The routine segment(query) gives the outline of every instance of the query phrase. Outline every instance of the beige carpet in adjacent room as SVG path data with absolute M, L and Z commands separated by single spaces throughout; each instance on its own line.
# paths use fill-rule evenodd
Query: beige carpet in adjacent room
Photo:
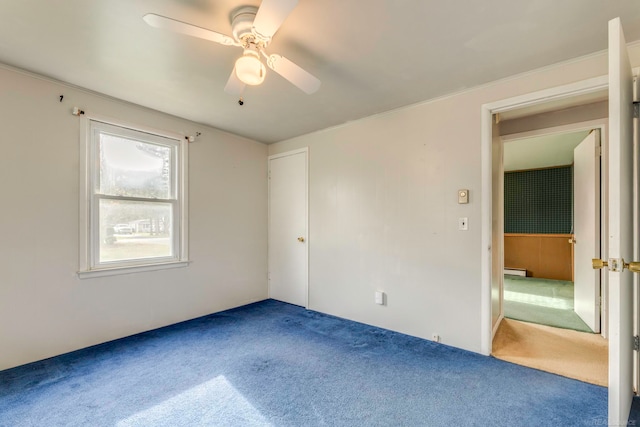
M 493 357 L 517 364 L 534 368 L 590 383 L 604 386 L 608 386 L 608 343 L 601 335 L 581 332 L 522 322 L 510 319 L 503 319 L 493 341 Z

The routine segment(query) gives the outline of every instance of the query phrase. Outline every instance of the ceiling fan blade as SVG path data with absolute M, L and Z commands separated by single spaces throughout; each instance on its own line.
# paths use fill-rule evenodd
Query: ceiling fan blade
M 320 80 L 286 58 L 279 55 L 272 54 L 268 57 L 267 64 L 272 70 L 279 74 L 307 94 L 311 94 L 317 91 L 321 84 Z
M 254 20 L 253 26 L 253 30 L 256 35 L 266 40 L 270 40 L 271 38 L 277 31 L 286 18 L 296 6 L 299 0 L 263 0 Z
M 156 14 L 149 13 L 149 14 L 144 15 L 143 19 L 149 26 L 187 35 L 194 37 L 212 41 L 224 45 L 239 45 L 232 37 L 193 25 Z
M 234 67 L 229 78 L 227 83 L 224 89 L 225 92 L 229 94 L 238 96 L 242 94 L 246 85 L 238 78 Z

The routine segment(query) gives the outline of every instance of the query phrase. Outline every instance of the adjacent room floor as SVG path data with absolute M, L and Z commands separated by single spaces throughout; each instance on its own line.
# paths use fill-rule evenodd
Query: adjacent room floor
M 505 316 L 494 338 L 492 355 L 499 359 L 599 385 L 608 386 L 608 342 L 598 334 L 594 334 L 573 310 L 573 282 L 510 276 L 505 276 L 504 306 Z
M 587 333 L 524 322 L 504 318 L 497 332 L 493 342 L 493 356 L 499 359 L 591 383 L 603 386 L 608 386 L 608 343 L 600 334 Z
M 504 310 L 506 318 L 584 332 L 593 332 L 574 311 L 574 285 L 572 281 L 567 281 L 504 275 Z

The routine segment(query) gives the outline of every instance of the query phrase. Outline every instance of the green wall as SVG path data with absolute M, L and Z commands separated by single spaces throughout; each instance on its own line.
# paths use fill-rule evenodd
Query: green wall
M 573 212 L 573 171 L 572 166 L 554 168 L 522 171 L 506 172 L 504 179 L 504 203 L 505 233 L 560 234 L 567 234 L 572 232 Z

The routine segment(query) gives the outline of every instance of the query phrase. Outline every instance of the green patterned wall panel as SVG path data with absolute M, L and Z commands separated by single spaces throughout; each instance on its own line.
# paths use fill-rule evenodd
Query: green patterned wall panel
M 572 232 L 573 188 L 573 171 L 571 166 L 564 167 L 534 170 L 509 172 L 505 173 L 504 186 L 504 199 L 505 233 L 567 234 Z

